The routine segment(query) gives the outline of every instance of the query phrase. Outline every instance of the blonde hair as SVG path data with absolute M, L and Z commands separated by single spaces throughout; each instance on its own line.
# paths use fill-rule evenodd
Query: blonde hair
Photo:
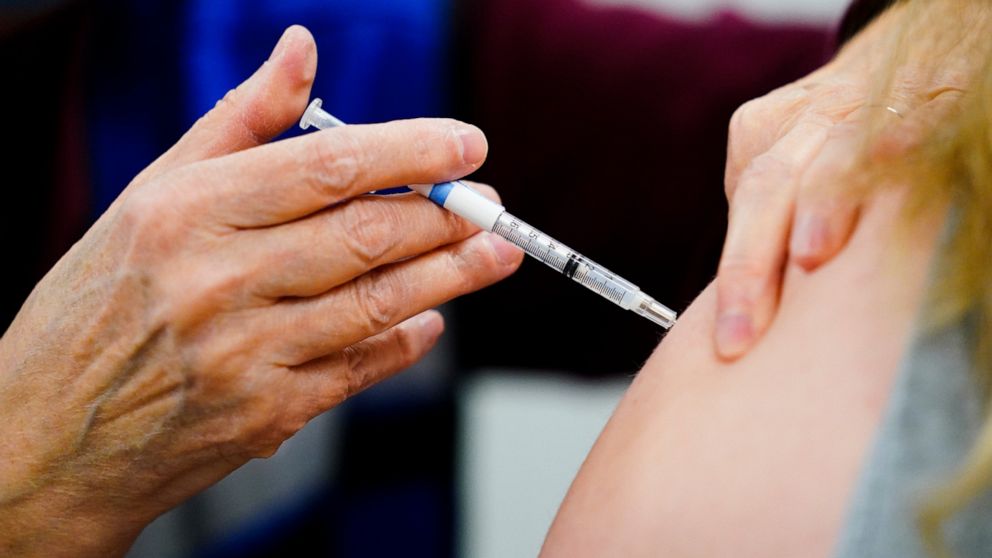
M 951 556 L 943 540 L 943 526 L 955 514 L 992 485 L 992 404 L 992 316 L 992 4 L 986 0 L 901 0 L 884 17 L 897 18 L 890 22 L 896 31 L 885 36 L 888 43 L 878 53 L 889 58 L 883 65 L 888 70 L 874 87 L 873 102 L 884 103 L 901 95 L 899 90 L 911 90 L 907 85 L 956 83 L 954 87 L 939 87 L 915 93 L 919 98 L 907 100 L 916 107 L 948 94 L 952 100 L 914 144 L 895 159 L 886 160 L 880 165 L 872 147 L 887 141 L 887 125 L 879 116 L 869 128 L 863 176 L 884 174 L 890 183 L 893 176 L 911 187 L 910 212 L 947 204 L 953 208 L 953 227 L 941 258 L 939 274 L 928 301 L 933 328 L 965 320 L 975 326 L 974 372 L 986 398 L 986 418 L 977 440 L 958 471 L 921 504 L 918 515 L 920 533 L 928 550 L 936 556 Z

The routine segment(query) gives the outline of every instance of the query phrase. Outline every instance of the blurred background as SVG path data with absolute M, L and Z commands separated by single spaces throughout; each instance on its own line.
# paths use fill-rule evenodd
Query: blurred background
M 844 0 L 0 0 L 0 94 L 7 124 L 2 159 L 4 193 L 0 237 L 7 260 L 0 314 L 5 329 L 34 285 L 135 175 L 264 60 L 286 26 L 299 22 L 316 36 L 321 58 L 314 93 L 342 120 L 357 123 L 421 116 L 453 116 L 478 125 L 489 135 L 490 159 L 474 179 L 495 185 L 513 212 L 633 281 L 661 301 L 681 311 L 715 274 L 727 213 L 722 184 L 727 123 L 737 105 L 808 73 L 826 60 Z M 321 556 L 501 557 L 534 555 L 575 472 L 629 382 L 661 337 L 654 327 L 529 260 L 511 280 L 444 307 L 449 327 L 439 348 L 409 372 L 372 389 L 308 425 L 270 460 L 257 460 L 149 527 L 131 551 L 132 557 Z

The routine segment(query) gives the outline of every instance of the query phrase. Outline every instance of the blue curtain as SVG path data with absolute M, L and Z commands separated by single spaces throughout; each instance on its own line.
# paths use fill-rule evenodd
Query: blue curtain
M 313 95 L 323 97 L 326 107 L 347 122 L 361 123 L 421 116 L 445 115 L 450 0 L 105 0 L 94 3 L 96 14 L 91 53 L 88 117 L 96 215 L 102 212 L 136 173 L 176 140 L 201 115 L 210 109 L 225 93 L 246 78 L 264 61 L 285 27 L 295 23 L 307 26 L 317 39 L 320 63 Z

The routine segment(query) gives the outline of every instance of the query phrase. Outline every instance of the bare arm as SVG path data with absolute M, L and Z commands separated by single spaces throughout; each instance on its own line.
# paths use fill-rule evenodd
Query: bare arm
M 705 290 L 646 364 L 593 449 L 570 490 L 546 541 L 543 556 L 826 556 L 839 532 L 851 490 L 878 424 L 926 284 L 927 267 L 941 219 L 920 220 L 909 231 L 898 227 L 900 196 L 890 191 L 871 201 L 848 248 L 818 272 L 810 275 L 795 266 L 787 268 L 779 314 L 766 335 L 748 356 L 732 363 L 717 360 L 711 345 L 716 299 L 713 286 Z

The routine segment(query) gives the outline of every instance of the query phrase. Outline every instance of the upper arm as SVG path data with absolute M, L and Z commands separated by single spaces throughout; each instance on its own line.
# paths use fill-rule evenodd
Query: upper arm
M 847 249 L 832 262 L 810 275 L 797 268 L 788 268 L 778 315 L 762 341 L 746 356 L 732 363 L 718 360 L 711 344 L 716 297 L 712 286 L 703 292 L 645 365 L 583 465 L 550 531 L 543 554 L 549 556 L 826 556 L 839 532 L 849 496 L 884 407 L 926 283 L 927 266 L 940 219 L 918 220 L 909 231 L 898 228 L 900 196 L 889 191 L 872 201 Z

